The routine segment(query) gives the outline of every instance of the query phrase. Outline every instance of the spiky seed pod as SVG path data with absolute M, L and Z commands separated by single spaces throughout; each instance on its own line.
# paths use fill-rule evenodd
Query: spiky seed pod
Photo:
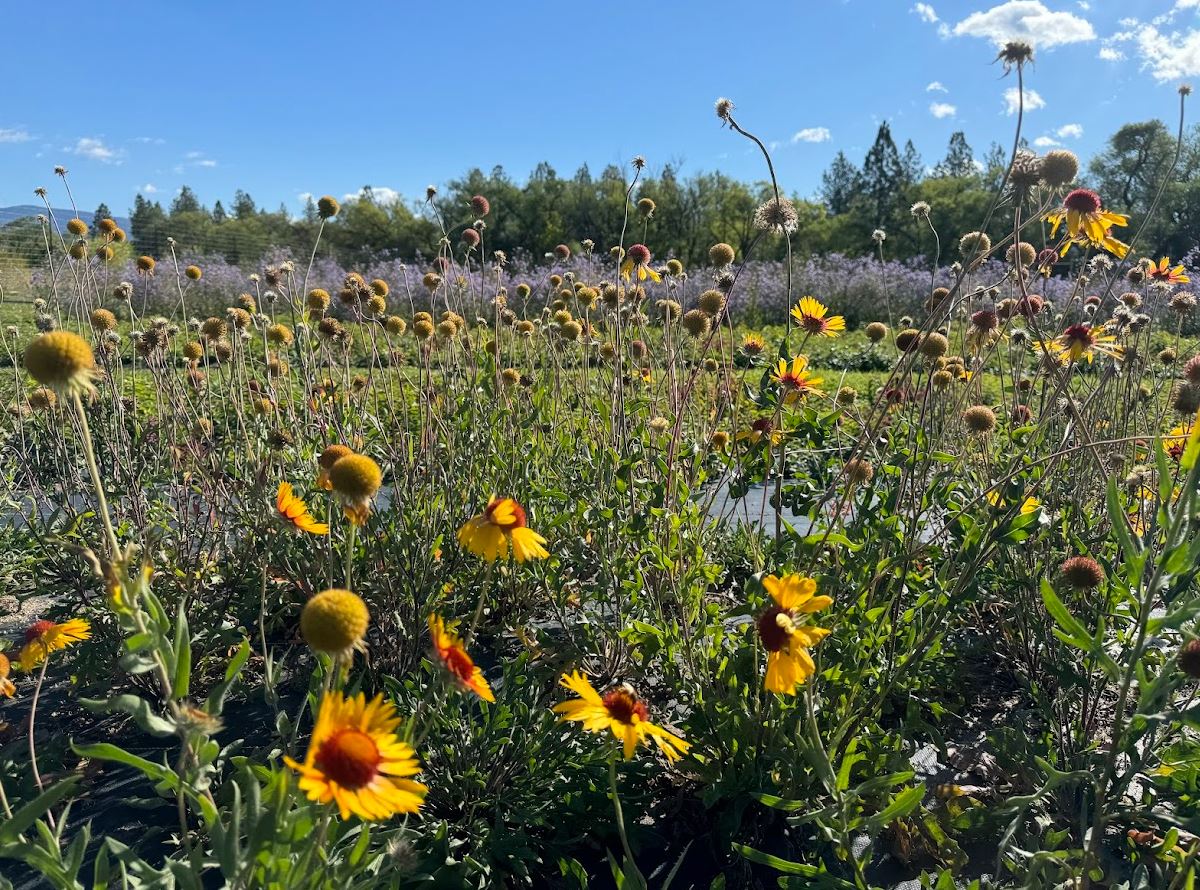
M 720 242 L 713 245 L 709 248 L 708 255 L 710 262 L 717 267 L 724 267 L 733 263 L 736 255 L 734 248 L 725 242 Z
M 340 204 L 336 199 L 326 194 L 317 200 L 317 208 L 318 216 L 323 220 L 327 220 L 336 216 L 340 210 Z
M 968 408 L 964 411 L 962 417 L 964 425 L 971 434 L 978 435 L 985 435 L 993 431 L 996 425 L 996 417 L 991 408 L 981 405 L 976 405 Z
M 117 320 L 114 314 L 110 310 L 102 308 L 97 308 L 90 313 L 90 323 L 93 330 L 99 332 L 114 330 L 117 326 Z
M 912 328 L 908 328 L 900 332 L 896 335 L 895 342 L 897 348 L 902 352 L 906 353 L 912 351 L 919 345 L 920 337 L 920 332 Z
M 845 466 L 845 470 L 847 477 L 852 484 L 865 484 L 870 482 L 874 475 L 874 469 L 870 462 L 864 459 L 858 458 L 854 458 L 847 462 Z
M 1037 249 L 1031 243 L 1022 241 L 1015 245 L 1010 245 L 1006 252 L 1006 260 L 1009 264 L 1014 265 L 1018 263 L 1023 266 L 1031 266 L 1037 257 Z
M 838 390 L 835 396 L 835 400 L 838 405 L 842 407 L 851 407 L 857 400 L 858 396 L 858 392 L 855 388 L 848 386 L 841 386 Z
M 476 195 L 471 198 L 469 203 L 473 214 L 479 217 L 486 217 L 490 212 L 490 203 L 487 198 L 481 195 Z
M 1200 408 L 1200 385 L 1189 383 L 1180 383 L 1172 393 L 1172 409 L 1183 415 L 1194 415 Z
M 150 256 L 144 255 L 138 257 L 135 264 L 139 272 L 146 274 L 153 273 L 157 262 Z
M 438 273 L 432 271 L 425 274 L 422 279 L 423 286 L 431 293 L 437 290 L 443 279 Z
M 701 339 L 707 336 L 711 330 L 711 317 L 703 311 L 698 309 L 693 309 L 684 314 L 682 320 L 682 325 L 685 331 L 695 338 Z
M 88 230 L 88 225 L 81 219 L 77 218 L 73 218 L 67 221 L 66 227 L 68 232 L 78 237 L 86 236 Z
M 1075 556 L 1064 561 L 1060 568 L 1061 576 L 1068 585 L 1079 590 L 1090 590 L 1098 587 L 1105 581 L 1105 573 L 1100 564 L 1090 557 L 1082 556 Z
M 1071 151 L 1064 149 L 1057 149 L 1049 152 L 1042 158 L 1041 169 L 1041 179 L 1047 185 L 1053 188 L 1061 187 L 1069 184 L 1076 179 L 1079 169 L 1078 157 Z
M 720 290 L 710 289 L 703 292 L 698 299 L 698 303 L 699 309 L 711 316 L 716 317 L 725 309 L 726 297 Z
M 201 342 L 195 341 L 190 341 L 185 343 L 182 349 L 182 353 L 185 359 L 190 362 L 198 361 L 204 355 L 204 348 Z
M 653 199 L 647 197 L 643 197 L 637 201 L 637 208 L 638 212 L 643 218 L 648 219 L 653 217 L 656 209 L 656 205 Z
M 937 332 L 933 332 L 920 339 L 919 349 L 922 355 L 928 359 L 936 359 L 942 357 L 948 352 L 949 346 L 949 342 L 943 334 Z
M 888 333 L 888 328 L 886 324 L 876 321 L 868 324 L 865 328 L 865 333 L 869 341 L 873 343 L 877 343 L 885 339 Z

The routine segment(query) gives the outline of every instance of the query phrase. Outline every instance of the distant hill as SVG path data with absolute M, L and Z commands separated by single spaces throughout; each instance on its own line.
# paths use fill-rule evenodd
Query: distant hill
M 0 207 L 0 227 L 16 221 L 46 213 L 45 206 L 31 204 Z M 59 208 L 53 208 L 52 213 L 61 226 L 65 225 L 66 220 L 73 218 L 76 214 L 69 209 Z M 77 215 L 91 227 L 93 223 L 93 212 L 80 210 Z M 118 216 L 112 217 L 120 227 L 128 231 L 130 226 L 129 218 Z

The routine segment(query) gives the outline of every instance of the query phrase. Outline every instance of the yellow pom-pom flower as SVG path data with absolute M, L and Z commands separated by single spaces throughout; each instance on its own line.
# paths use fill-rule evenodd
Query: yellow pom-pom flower
M 55 330 L 40 335 L 28 345 L 24 358 L 26 370 L 40 383 L 61 394 L 75 395 L 89 392 L 94 388 L 95 360 L 91 346 L 81 337 L 69 331 Z
M 372 500 L 382 483 L 382 472 L 378 464 L 370 457 L 353 453 L 338 458 L 331 466 L 328 473 L 332 489 L 341 502 L 347 518 L 356 525 L 364 525 L 369 515 Z
M 350 591 L 342 589 L 329 589 L 314 595 L 305 605 L 301 614 L 300 624 L 301 634 L 307 643 L 316 651 L 328 654 L 340 659 L 351 658 L 355 649 L 362 649 L 370 617 L 367 606 L 361 598 Z

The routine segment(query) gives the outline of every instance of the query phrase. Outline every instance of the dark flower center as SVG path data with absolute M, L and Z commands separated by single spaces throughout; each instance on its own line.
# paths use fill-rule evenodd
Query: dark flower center
M 1066 209 L 1086 214 L 1097 213 L 1101 208 L 1101 200 L 1098 194 L 1088 189 L 1076 189 L 1068 194 L 1064 199 L 1063 205 Z
M 371 737 L 358 729 L 346 728 L 338 731 L 322 743 L 314 759 L 315 765 L 330 779 L 348 790 L 356 790 L 369 784 L 377 774 L 377 768 L 381 760 L 377 746 Z
M 603 703 L 610 716 L 617 721 L 627 725 L 633 723 L 635 715 L 639 721 L 647 721 L 649 712 L 644 704 L 629 687 L 622 686 L 611 690 L 603 696 Z

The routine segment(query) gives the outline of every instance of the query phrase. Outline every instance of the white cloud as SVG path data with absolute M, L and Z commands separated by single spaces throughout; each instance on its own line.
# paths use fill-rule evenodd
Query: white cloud
M 185 153 L 185 159 L 190 160 L 195 160 L 203 157 L 204 152 L 193 150 Z
M 1093 27 L 1086 19 L 1069 12 L 1051 10 L 1038 0 L 1009 0 L 987 10 L 975 12 L 955 25 L 952 32 L 957 36 L 971 36 L 985 38 L 999 45 L 1012 40 L 1021 40 L 1041 49 L 1059 45 L 1091 40 L 1096 37 Z
M 147 182 L 138 190 L 147 194 L 153 194 L 158 191 L 157 187 L 152 183 Z
M 934 102 L 929 107 L 930 113 L 936 118 L 940 119 L 948 117 L 953 117 L 956 113 L 957 109 L 953 104 L 940 102 Z
M 100 138 L 86 137 L 80 137 L 73 148 L 67 149 L 75 154 L 104 163 L 119 163 L 123 156 L 123 152 L 109 147 Z
M 1147 26 L 1137 34 L 1137 47 L 1142 60 L 1142 70 L 1148 70 L 1156 80 L 1162 82 L 1200 74 L 1200 30 L 1190 30 L 1182 34 L 1174 32 L 1169 35 L 1162 34 L 1154 26 Z
M 372 197 L 377 204 L 384 205 L 396 203 L 402 200 L 401 193 L 389 187 L 377 186 L 371 186 Z M 366 189 L 361 189 L 357 192 L 344 194 L 342 200 L 347 202 L 357 200 L 363 198 Z
M 1090 10 L 1091 6 L 1088 0 L 1077 0 L 1077 5 L 1081 10 L 1086 11 Z
M 1040 136 L 1033 140 L 1034 146 L 1040 148 L 1047 148 L 1061 145 L 1060 141 L 1048 136 Z
M 1074 123 L 1070 123 L 1059 127 L 1056 131 L 1056 136 L 1060 138 L 1071 138 L 1076 139 L 1083 136 L 1083 128 L 1080 124 Z
M 161 145 L 165 144 L 165 139 L 158 137 L 139 136 L 134 139 L 135 142 L 143 144 L 148 144 Z
M 1003 96 L 1006 108 L 1006 113 L 1011 116 L 1016 114 L 1020 105 L 1020 93 L 1017 87 L 1012 87 L 1004 91 Z M 1024 92 L 1024 111 L 1030 111 L 1046 107 L 1045 100 L 1035 91 L 1027 88 Z
M 939 19 L 934 9 L 929 3 L 919 2 L 912 7 L 911 12 L 915 13 L 921 20 L 927 23 L 937 23 Z
M 0 128 L 0 143 L 19 143 L 28 141 L 32 138 L 28 131 L 21 129 L 10 129 Z
M 310 200 L 315 200 L 315 196 L 310 192 L 302 192 L 297 194 L 298 200 L 302 203 L 306 203 Z
M 927 85 L 926 90 L 928 92 L 938 92 L 949 93 L 948 89 L 939 81 L 933 81 Z
M 196 166 L 208 168 L 213 168 L 217 166 L 217 161 L 210 159 L 201 159 L 196 162 Z
M 1120 61 L 1125 59 L 1125 54 L 1116 48 L 1105 46 L 1099 50 L 1098 56 L 1101 60 L 1110 61 Z
M 796 144 L 801 142 L 816 143 L 829 141 L 831 137 L 831 133 L 829 129 L 825 127 L 812 127 L 802 129 L 793 135 L 791 139 L 792 144 Z

